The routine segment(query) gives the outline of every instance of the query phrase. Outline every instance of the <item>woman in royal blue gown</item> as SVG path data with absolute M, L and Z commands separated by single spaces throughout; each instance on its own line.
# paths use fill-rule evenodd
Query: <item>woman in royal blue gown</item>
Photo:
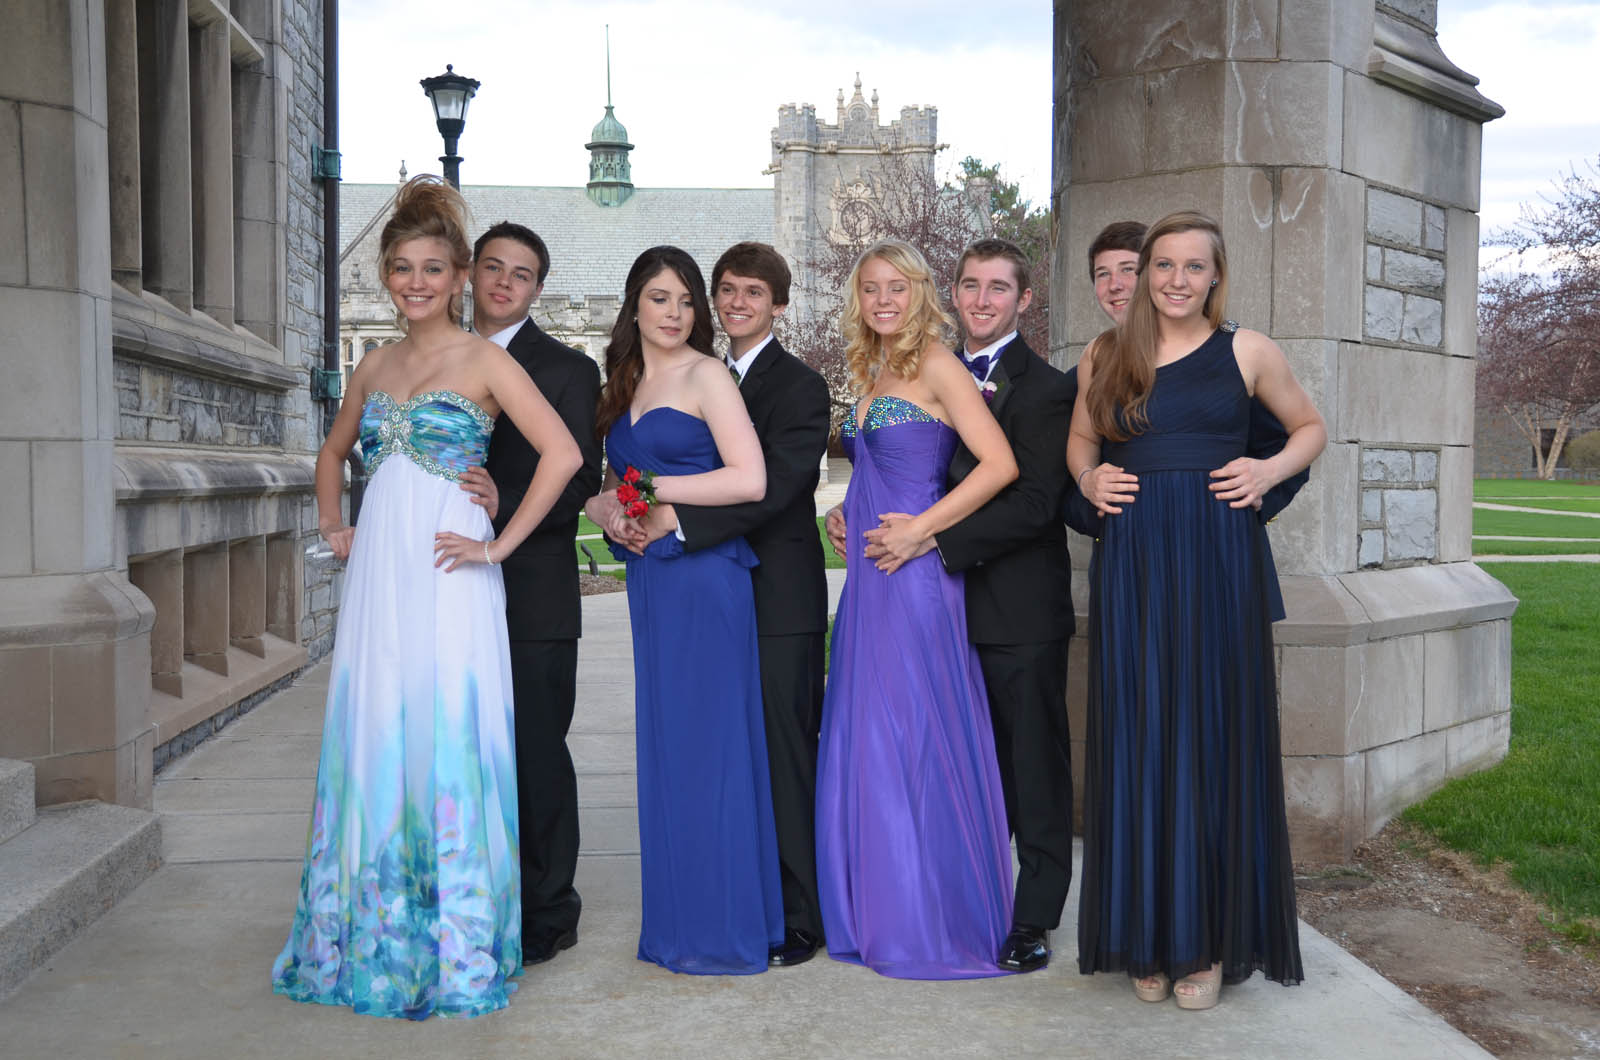
M 1091 344 L 1078 366 L 1080 389 L 1068 446 L 1069 469 L 1104 518 L 1091 573 L 1084 852 L 1079 931 L 1080 971 L 1124 971 L 1142 1000 L 1161 1001 L 1171 992 L 1183 1009 L 1214 1006 L 1223 982 L 1240 982 L 1259 968 L 1270 979 L 1293 985 L 1303 977 L 1283 794 L 1268 579 L 1273 575 L 1264 530 L 1253 509 L 1270 487 L 1309 465 L 1327 441 L 1322 418 L 1270 338 L 1225 322 L 1226 258 L 1220 229 L 1204 215 L 1179 212 L 1151 227 L 1141 249 L 1136 290 L 1123 323 Z M 1244 456 L 1252 396 L 1261 399 L 1290 433 L 1283 451 L 1264 461 Z
M 503 1007 L 522 964 L 516 780 L 513 762 L 512 706 L 503 581 L 498 566 L 542 519 L 582 460 L 577 444 L 522 369 L 503 349 L 460 329 L 461 296 L 470 260 L 459 193 L 425 175 L 404 186 L 381 236 L 381 273 L 403 323 L 404 339 L 368 353 L 357 367 L 315 466 L 320 529 L 336 557 L 347 562 L 310 828 L 295 919 L 272 973 L 275 991 L 300 1001 L 347 1005 L 377 1016 L 474 1015 Z M 457 484 L 463 470 L 483 463 L 494 418 L 503 409 L 541 455 L 528 492 L 497 540 L 486 515 Z M 371 476 L 357 528 L 345 526 L 341 514 L 344 460 L 359 439 Z
M 596 426 L 606 439 L 607 491 L 590 501 L 587 512 L 610 536 L 614 554 L 625 561 L 634 657 L 642 912 L 638 957 L 681 973 L 748 974 L 766 970 L 770 948 L 783 942 L 784 923 L 759 678 L 751 568 L 757 559 L 742 538 L 687 553 L 672 534 L 649 542 L 639 519 L 620 510 L 616 489 L 631 468 L 652 477 L 656 501 L 716 506 L 761 499 L 765 489 L 765 467 L 759 442 L 729 370 L 712 349 L 711 317 L 702 273 L 686 251 L 663 245 L 643 252 L 631 267 L 608 351 Z
M 975 511 L 1017 476 L 1016 460 L 969 372 L 946 344 L 953 329 L 921 253 L 901 241 L 884 241 L 866 249 L 850 276 L 842 325 L 848 362 L 860 397 L 842 435 L 854 468 L 845 501 L 847 575 L 834 626 L 819 750 L 816 821 L 819 889 L 829 954 L 898 978 L 953 979 L 1003 974 L 994 961 L 1011 923 L 1012 879 L 1009 839 L 987 699 L 975 652 L 967 638 L 962 576 L 947 574 L 934 554 L 934 535 Z M 979 461 L 957 488 L 945 493 L 947 467 L 959 438 Z

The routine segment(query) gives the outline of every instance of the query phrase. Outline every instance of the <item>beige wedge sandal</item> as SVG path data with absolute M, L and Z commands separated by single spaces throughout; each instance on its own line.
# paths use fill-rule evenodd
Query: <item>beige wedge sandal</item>
M 1170 978 L 1163 973 L 1157 973 L 1151 977 L 1136 977 L 1131 980 L 1135 994 L 1141 1001 L 1156 1003 L 1164 1001 L 1168 995 L 1172 984 Z
M 1179 980 L 1174 989 L 1174 997 L 1179 1008 L 1192 1011 L 1205 1010 L 1215 1006 L 1219 1000 L 1221 984 L 1221 964 L 1212 964 L 1208 971 L 1187 976 Z M 1184 992 L 1187 986 L 1189 993 Z

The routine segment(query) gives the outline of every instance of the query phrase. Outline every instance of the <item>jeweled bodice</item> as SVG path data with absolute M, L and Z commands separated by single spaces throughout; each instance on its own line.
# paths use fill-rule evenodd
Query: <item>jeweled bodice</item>
M 912 422 L 937 422 L 934 417 L 912 401 L 891 395 L 882 395 L 869 400 L 865 421 L 860 426 L 860 431 L 864 433 L 890 426 Z M 859 403 L 852 406 L 850 414 L 841 428 L 841 438 L 852 439 L 857 435 L 857 411 L 859 407 Z
M 854 407 L 841 432 L 841 443 L 847 456 L 858 471 L 869 460 L 878 479 L 897 497 L 898 505 L 885 510 L 920 512 L 943 495 L 948 464 L 959 438 L 953 429 L 911 401 L 891 395 L 881 395 L 870 400 L 858 431 Z
M 475 402 L 451 390 L 435 390 L 419 394 L 401 403 L 383 391 L 375 391 L 369 395 L 361 413 L 359 438 L 363 456 L 369 475 L 392 454 L 403 452 L 425 471 L 455 481 L 467 469 L 484 463 L 494 422 Z

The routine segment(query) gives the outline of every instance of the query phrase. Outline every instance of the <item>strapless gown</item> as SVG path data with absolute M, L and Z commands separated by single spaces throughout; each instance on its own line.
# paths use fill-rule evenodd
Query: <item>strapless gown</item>
M 351 1006 L 358 1012 L 387 1017 L 471 1016 L 503 1007 L 521 969 L 521 921 L 511 685 L 503 584 L 499 568 L 475 563 L 448 573 L 434 566 L 434 535 L 444 530 L 483 540 L 493 536 L 487 515 L 458 487 L 459 472 L 483 462 L 493 422 L 477 405 L 452 391 L 433 391 L 402 403 L 379 391 L 369 396 L 361 417 L 360 442 L 371 475 L 345 575 L 307 849 L 294 924 L 273 969 L 274 990 L 296 1000 Z
M 1251 404 L 1233 352 L 1233 329 L 1218 329 L 1197 351 L 1158 369 L 1147 407 L 1148 429 L 1124 442 L 1106 444 L 1102 458 L 1139 476 L 1139 494 L 1120 514 L 1103 518 L 1091 573 L 1083 867 L 1079 935 L 1080 971 L 1125 971 L 1140 978 L 1161 972 L 1175 979 L 1221 962 L 1225 981 L 1236 982 L 1258 970 L 1287 985 L 1303 978 L 1282 779 L 1271 621 L 1275 599 L 1264 527 L 1251 509 L 1233 509 L 1209 492 L 1209 471 L 1245 453 Z
M 947 467 L 958 440 L 955 431 L 906 400 L 881 396 L 870 402 L 862 431 L 855 432 L 854 411 L 842 438 L 853 469 L 844 504 L 848 533 L 847 574 L 834 626 L 819 750 L 816 815 L 819 889 L 829 954 L 899 979 L 954 979 L 1003 975 L 995 962 L 1011 922 L 1013 885 L 1009 840 L 987 697 L 975 651 L 968 639 L 962 577 L 946 574 L 936 553 L 929 552 L 886 576 L 863 556 L 864 532 L 877 526 L 880 512 L 919 513 L 943 496 Z
M 689 553 L 668 538 L 654 543 L 642 557 L 613 545 L 613 554 L 625 564 L 635 672 L 636 745 L 642 912 L 637 958 L 690 974 L 749 974 L 767 970 L 769 948 L 783 941 L 783 909 L 759 677 L 754 602 L 750 570 L 758 561 L 743 537 Z M 625 413 L 610 430 L 606 443 L 608 463 L 620 473 L 629 465 L 660 475 L 692 475 L 722 466 L 711 432 L 704 421 L 671 407 L 658 407 L 633 420 Z

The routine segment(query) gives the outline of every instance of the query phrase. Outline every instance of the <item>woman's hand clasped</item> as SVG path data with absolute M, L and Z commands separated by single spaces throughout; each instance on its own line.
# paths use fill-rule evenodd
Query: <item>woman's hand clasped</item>
M 1238 457 L 1222 467 L 1210 472 L 1211 481 L 1209 488 L 1218 499 L 1229 502 L 1230 507 L 1237 508 L 1251 507 L 1257 509 L 1261 508 L 1263 495 L 1276 484 L 1267 471 L 1265 461 L 1246 457 Z
M 1121 514 L 1121 505 L 1134 503 L 1139 488 L 1137 476 L 1126 472 L 1120 467 L 1105 462 L 1091 468 L 1080 475 L 1079 484 L 1081 493 L 1103 514 Z
M 442 532 L 435 535 L 435 567 L 444 567 L 446 574 L 467 563 L 473 563 L 494 565 L 500 562 L 493 554 L 494 538 L 488 541 L 470 538 L 451 532 Z

